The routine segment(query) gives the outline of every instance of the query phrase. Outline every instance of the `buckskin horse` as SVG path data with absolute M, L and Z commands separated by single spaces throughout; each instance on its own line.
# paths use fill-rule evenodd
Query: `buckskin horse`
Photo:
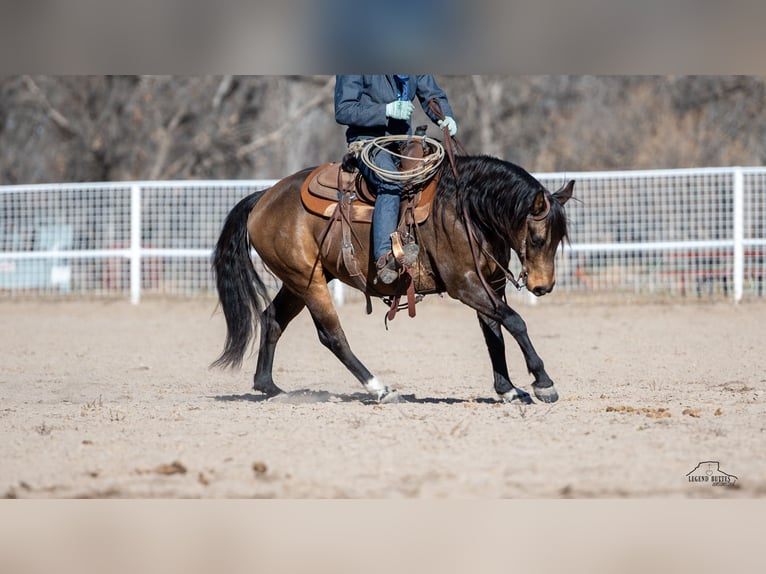
M 524 320 L 505 301 L 506 282 L 516 282 L 508 267 L 513 248 L 523 267 L 517 281 L 537 297 L 550 293 L 555 285 L 554 257 L 560 242 L 568 236 L 564 205 L 572 195 L 574 180 L 553 194 L 521 167 L 490 156 L 456 156 L 452 165 L 445 161 L 436 173 L 432 213 L 413 230 L 421 252 L 407 279 L 390 285 L 374 284 L 375 268 L 370 255 L 370 223 L 349 222 L 355 260 L 363 263 L 362 277 L 352 276 L 341 254 L 343 241 L 327 243 L 328 218 L 307 211 L 301 199 L 301 187 L 314 169 L 305 169 L 241 200 L 228 214 L 213 254 L 213 270 L 227 329 L 224 350 L 213 366 L 239 368 L 258 330 L 261 334 L 253 389 L 271 397 L 283 392 L 273 381 L 273 363 L 276 345 L 290 322 L 307 306 L 321 342 L 335 355 L 375 399 L 381 402 L 396 396 L 395 391 L 376 378 L 353 353 L 342 329 L 327 282 L 334 278 L 364 291 L 368 298 L 399 295 L 408 279 L 418 294 L 446 293 L 476 311 L 488 350 L 494 377 L 494 389 L 502 401 L 534 402 L 527 392 L 513 385 L 508 375 L 502 329 L 506 328 L 519 345 L 529 371 L 534 377 L 532 387 L 538 400 L 548 403 L 558 400 L 557 391 L 529 337 Z M 255 270 L 250 254 L 251 245 L 282 286 L 271 301 L 263 280 Z

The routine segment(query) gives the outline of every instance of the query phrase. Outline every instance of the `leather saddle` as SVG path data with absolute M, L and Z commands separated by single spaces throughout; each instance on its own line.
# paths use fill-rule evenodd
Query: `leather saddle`
M 353 222 L 371 223 L 375 197 L 359 170 L 343 171 L 341 162 L 330 162 L 315 168 L 304 181 L 301 188 L 301 199 L 306 209 L 310 212 L 329 219 L 333 216 L 341 196 L 345 193 L 354 193 L 355 197 L 351 204 L 350 215 Z M 438 175 L 428 182 L 426 186 L 415 193 L 412 201 L 414 221 L 417 225 L 426 220 L 430 214 L 436 190 Z M 402 200 L 400 216 L 410 202 Z

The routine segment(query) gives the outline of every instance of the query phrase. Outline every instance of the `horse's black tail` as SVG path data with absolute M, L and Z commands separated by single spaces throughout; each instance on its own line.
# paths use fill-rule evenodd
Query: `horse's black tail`
M 266 191 L 256 192 L 241 200 L 231 211 L 226 218 L 213 255 L 212 266 L 215 277 L 219 299 L 225 318 L 227 331 L 224 349 L 220 357 L 210 366 L 224 368 L 228 367 L 237 368 L 241 366 L 245 354 L 256 331 L 262 320 L 263 313 L 269 302 L 266 286 L 255 270 L 250 255 L 250 245 L 247 228 L 247 222 L 250 212 Z

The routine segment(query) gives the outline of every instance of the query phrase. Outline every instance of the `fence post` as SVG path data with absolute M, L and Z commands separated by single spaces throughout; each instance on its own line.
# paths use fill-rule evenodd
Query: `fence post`
M 734 246 L 733 253 L 734 259 L 733 263 L 734 281 L 734 298 L 735 302 L 739 302 L 742 298 L 743 294 L 744 276 L 744 181 L 743 172 L 741 166 L 734 168 L 733 227 L 733 234 Z
M 337 306 L 343 306 L 345 302 L 345 286 L 340 280 L 334 279 L 329 282 L 329 285 L 334 304 Z
M 130 297 L 131 303 L 135 305 L 140 302 L 141 294 L 141 188 L 137 185 L 131 186 L 131 219 L 130 252 Z

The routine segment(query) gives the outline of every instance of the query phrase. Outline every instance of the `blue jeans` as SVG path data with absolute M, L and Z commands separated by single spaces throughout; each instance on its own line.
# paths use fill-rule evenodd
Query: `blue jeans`
M 398 222 L 400 201 L 402 189 L 399 185 L 383 181 L 360 161 L 360 169 L 364 177 L 375 187 L 377 194 L 372 221 L 372 248 L 373 255 L 376 260 L 391 250 L 390 234 L 396 230 Z M 377 166 L 388 171 L 398 171 L 398 165 L 393 156 L 381 150 L 375 157 L 375 162 Z

